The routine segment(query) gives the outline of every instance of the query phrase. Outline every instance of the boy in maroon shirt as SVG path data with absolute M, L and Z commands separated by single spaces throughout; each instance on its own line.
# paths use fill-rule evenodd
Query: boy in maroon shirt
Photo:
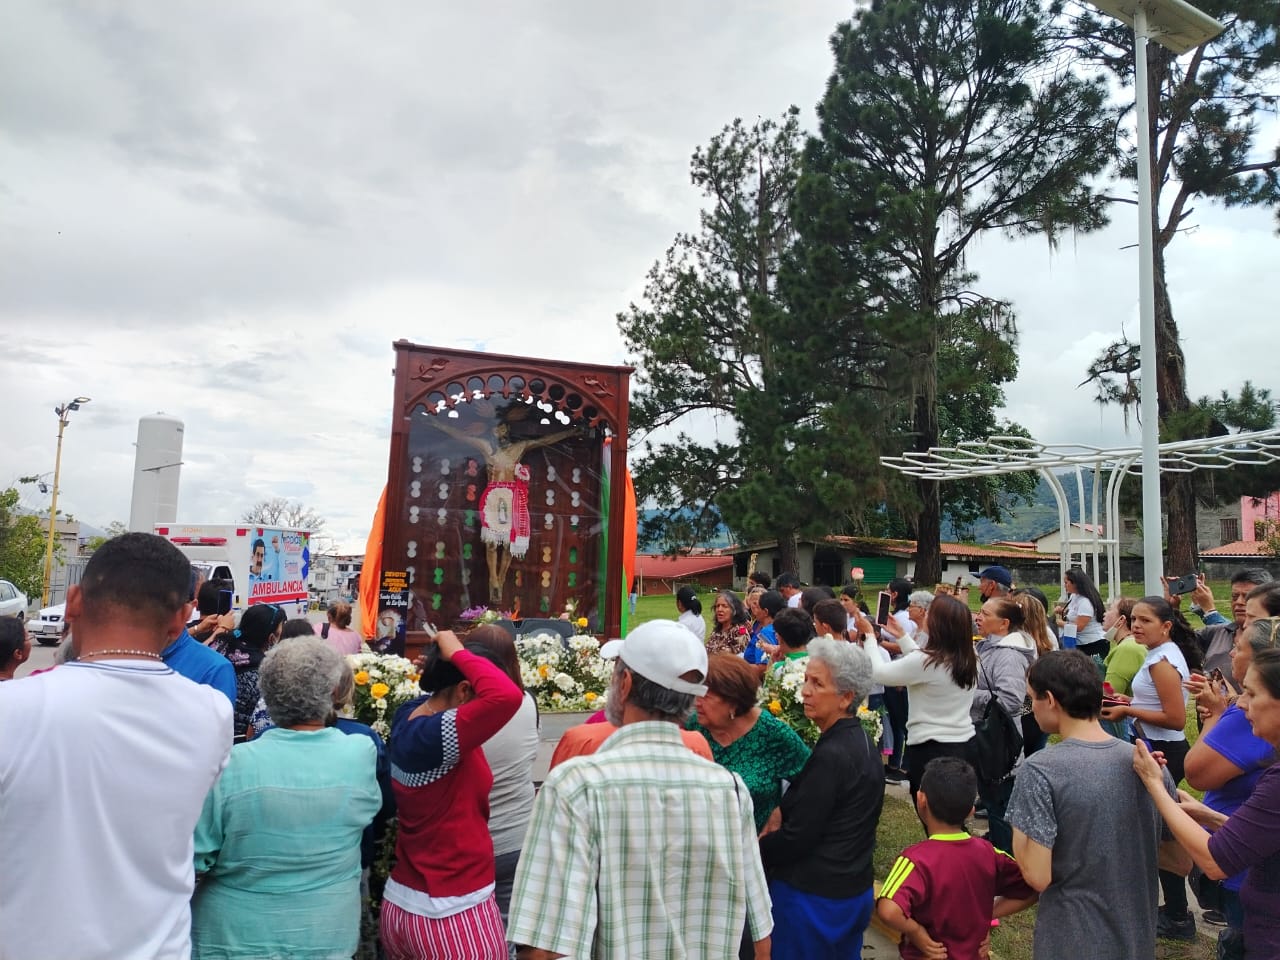
M 983 839 L 964 833 L 963 823 L 972 812 L 977 789 L 976 775 L 968 762 L 957 758 L 936 758 L 926 766 L 917 797 L 917 810 L 930 838 L 905 849 L 892 868 L 877 900 L 877 914 L 883 923 L 902 934 L 899 950 L 903 960 L 976 960 L 989 933 L 993 917 L 1003 917 L 1036 903 L 1037 894 L 1023 879 L 1015 861 Z

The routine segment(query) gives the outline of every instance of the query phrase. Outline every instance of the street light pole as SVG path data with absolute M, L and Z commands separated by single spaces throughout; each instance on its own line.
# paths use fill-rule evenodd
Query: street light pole
M 1139 197 L 1139 281 L 1141 392 L 1140 397 L 1144 576 L 1146 595 L 1162 595 L 1163 540 L 1159 458 L 1158 378 L 1156 370 L 1156 343 L 1154 271 L 1154 215 L 1151 148 L 1149 76 L 1147 55 L 1148 21 L 1146 10 L 1139 4 L 1134 11 L 1135 96 L 1138 156 L 1137 173 Z
M 1183 0 L 1091 0 L 1093 6 L 1131 26 L 1134 34 L 1138 196 L 1139 202 L 1139 278 L 1141 391 L 1140 398 L 1144 582 L 1147 595 L 1162 594 L 1163 553 L 1159 453 L 1158 377 L 1157 373 L 1154 271 L 1154 227 L 1155 221 L 1150 114 L 1151 104 L 1147 55 L 1148 40 L 1154 40 L 1179 55 L 1216 37 L 1224 28 L 1218 21 Z
M 90 402 L 88 397 L 78 397 L 70 402 L 54 408 L 59 420 L 57 447 L 49 519 L 49 525 L 46 549 L 41 607 L 48 606 L 50 601 L 54 543 L 56 528 L 57 502 L 60 474 L 60 462 L 64 431 L 69 422 L 69 414 L 73 411 L 78 410 L 83 403 Z

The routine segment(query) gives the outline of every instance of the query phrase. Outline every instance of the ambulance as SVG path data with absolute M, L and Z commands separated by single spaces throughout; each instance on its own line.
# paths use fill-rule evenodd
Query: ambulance
M 301 529 L 241 523 L 156 524 L 153 532 L 168 539 L 205 573 L 205 579 L 220 579 L 232 581 L 233 609 L 242 610 L 254 604 L 269 603 L 281 605 L 292 614 L 304 615 L 309 599 L 310 552 L 311 532 Z

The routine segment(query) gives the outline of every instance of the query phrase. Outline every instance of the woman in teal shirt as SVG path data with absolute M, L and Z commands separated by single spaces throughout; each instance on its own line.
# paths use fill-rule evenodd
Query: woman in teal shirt
M 735 655 L 720 653 L 709 656 L 706 682 L 709 692 L 696 700 L 696 713 L 688 722 L 688 728 L 703 733 L 711 747 L 713 757 L 718 764 L 742 777 L 752 798 L 757 830 L 761 830 L 781 800 L 783 781 L 792 780 L 804 766 L 810 754 L 809 749 L 795 732 L 757 704 L 760 672 Z
M 229 960 L 281 956 L 302 960 L 349 960 L 358 947 L 360 911 L 360 837 L 383 803 L 375 775 L 376 751 L 370 738 L 348 736 L 330 725 L 333 718 L 332 693 L 341 676 L 341 656 L 319 637 L 300 637 L 279 643 L 263 660 L 260 670 L 261 693 L 275 726 L 253 741 L 234 747 L 227 767 L 209 795 L 195 833 L 195 868 L 199 879 L 192 903 L 192 939 L 194 960 Z

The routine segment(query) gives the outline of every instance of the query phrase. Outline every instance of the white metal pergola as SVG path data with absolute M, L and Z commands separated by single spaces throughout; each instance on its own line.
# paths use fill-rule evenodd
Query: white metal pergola
M 1101 570 L 1099 556 L 1106 552 L 1108 599 L 1119 594 L 1120 576 L 1118 524 L 1120 489 L 1126 475 L 1142 475 L 1142 446 L 1109 449 L 1085 444 L 1048 444 L 1019 436 L 994 436 L 984 440 L 881 458 L 881 464 L 921 479 L 942 481 L 1036 471 L 1045 479 L 1055 494 L 1063 540 L 1059 556 L 1060 574 L 1066 573 L 1074 556 L 1092 556 L 1094 574 Z M 1243 465 L 1263 465 L 1280 462 L 1280 427 L 1262 431 L 1166 443 L 1159 446 L 1159 472 L 1186 473 L 1201 469 L 1221 470 Z M 1077 492 L 1077 520 L 1072 520 L 1065 487 L 1058 471 L 1073 471 Z M 1086 471 L 1093 471 L 1092 493 L 1087 513 L 1084 478 Z M 1105 475 L 1105 506 L 1100 522 L 1099 503 Z M 1080 532 L 1077 536 L 1073 523 L 1078 523 Z

